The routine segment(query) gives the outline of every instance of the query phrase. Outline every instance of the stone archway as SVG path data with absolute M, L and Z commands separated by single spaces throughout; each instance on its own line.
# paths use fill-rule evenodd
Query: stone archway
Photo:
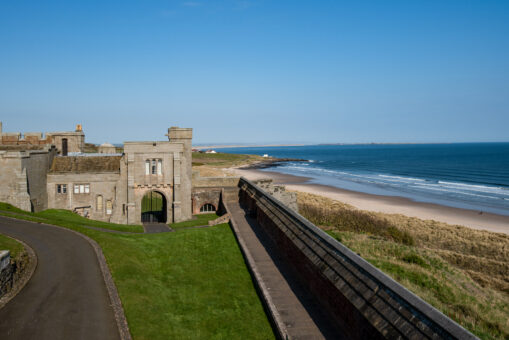
M 161 193 L 157 191 L 148 191 L 143 197 L 141 201 L 141 221 L 144 222 L 167 223 L 167 202 L 165 196 Z

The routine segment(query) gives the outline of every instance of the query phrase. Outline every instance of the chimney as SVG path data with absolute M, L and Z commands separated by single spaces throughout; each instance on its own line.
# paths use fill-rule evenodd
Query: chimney
M 82 132 L 82 125 L 81 124 L 77 124 L 76 127 L 76 132 Z

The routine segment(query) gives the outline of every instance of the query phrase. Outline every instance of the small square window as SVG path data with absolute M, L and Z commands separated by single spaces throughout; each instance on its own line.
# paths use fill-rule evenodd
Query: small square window
M 60 194 L 65 194 L 67 191 L 67 185 L 65 184 L 57 184 L 57 193 Z

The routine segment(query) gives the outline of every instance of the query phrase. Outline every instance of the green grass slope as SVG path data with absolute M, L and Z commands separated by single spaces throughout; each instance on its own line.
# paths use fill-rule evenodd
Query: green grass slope
M 66 211 L 54 210 L 33 214 L 2 204 L 0 208 L 4 215 L 30 220 L 43 218 L 46 223 L 58 225 L 78 231 L 97 241 L 102 248 L 119 293 L 132 335 L 137 339 L 273 339 L 274 335 L 269 322 L 254 288 L 251 278 L 232 232 L 227 224 L 206 228 L 183 230 L 171 233 L 122 235 L 103 232 L 84 228 L 83 225 L 91 225 L 91 220 L 85 219 Z M 194 222 L 202 223 L 213 216 L 200 215 Z M 113 225 L 96 222 L 95 226 L 113 228 Z

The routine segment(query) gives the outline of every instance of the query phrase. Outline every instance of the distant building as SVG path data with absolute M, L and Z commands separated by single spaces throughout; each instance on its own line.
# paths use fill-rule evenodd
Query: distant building
M 105 154 L 112 154 L 116 153 L 116 147 L 113 145 L 109 143 L 102 143 L 98 148 L 98 153 Z

